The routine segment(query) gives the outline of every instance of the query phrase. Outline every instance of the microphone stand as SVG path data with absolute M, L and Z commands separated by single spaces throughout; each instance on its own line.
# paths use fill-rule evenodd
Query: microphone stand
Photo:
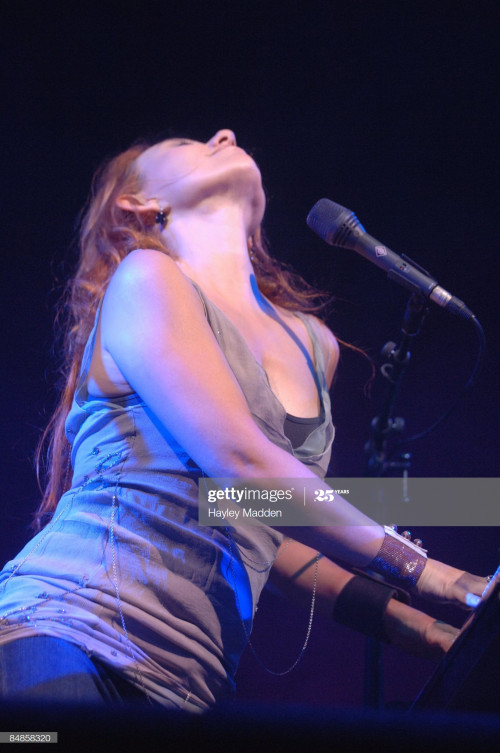
M 397 395 L 403 378 L 411 358 L 409 348 L 412 338 L 418 334 L 428 311 L 426 298 L 420 292 L 415 292 L 409 297 L 401 327 L 401 339 L 398 345 L 393 342 L 386 343 L 381 352 L 385 360 L 380 369 L 382 375 L 387 382 L 385 395 L 380 412 L 371 422 L 370 437 L 364 448 L 366 461 L 364 477 L 382 477 L 395 468 L 403 472 L 403 478 L 407 478 L 412 456 L 408 453 L 402 454 L 397 461 L 390 461 L 388 447 L 390 439 L 403 432 L 405 425 L 404 418 L 393 416 Z M 382 646 L 379 640 L 367 638 L 364 690 L 364 706 L 380 709 L 383 705 L 382 682 Z

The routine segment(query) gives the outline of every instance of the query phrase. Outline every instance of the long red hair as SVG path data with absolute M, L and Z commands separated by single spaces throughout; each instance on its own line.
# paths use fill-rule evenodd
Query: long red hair
M 64 329 L 62 361 L 62 387 L 59 402 L 40 440 L 36 455 L 37 474 L 43 491 L 42 501 L 35 514 L 34 525 L 38 530 L 52 514 L 61 496 L 71 485 L 70 445 L 65 434 L 65 422 L 71 406 L 81 366 L 84 348 L 93 325 L 97 309 L 113 274 L 124 257 L 136 248 L 153 248 L 171 254 L 160 236 L 160 226 L 147 224 L 134 213 L 119 208 L 116 202 L 119 195 L 139 193 L 141 182 L 134 162 L 151 144 L 139 143 L 104 164 L 95 174 L 89 199 L 81 219 L 79 237 L 79 260 L 75 274 L 68 282 L 56 320 Z M 316 313 L 324 306 L 325 297 L 284 264 L 271 257 L 267 249 L 261 228 L 249 240 L 249 251 L 259 289 L 272 302 L 285 308 Z M 43 488 L 40 480 L 43 475 L 44 481 Z

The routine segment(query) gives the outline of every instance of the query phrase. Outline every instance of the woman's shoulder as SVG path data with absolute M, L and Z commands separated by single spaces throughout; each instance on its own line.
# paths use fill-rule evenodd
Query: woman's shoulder
M 132 251 L 124 257 L 113 274 L 112 282 L 127 280 L 131 282 L 137 281 L 137 275 L 143 276 L 147 277 L 151 275 L 155 275 L 159 272 L 163 274 L 175 275 L 181 273 L 176 263 L 167 253 L 157 249 L 147 248 L 140 248 Z
M 106 339 L 116 338 L 118 332 L 123 332 L 125 322 L 137 333 L 146 329 L 150 330 L 153 324 L 161 322 L 164 327 L 170 325 L 175 326 L 178 319 L 188 310 L 201 320 L 204 316 L 199 297 L 194 287 L 175 262 L 167 253 L 154 249 L 142 248 L 133 251 L 122 260 L 112 277 L 104 297 L 102 311 L 102 324 Z
M 178 299 L 190 293 L 193 288 L 191 283 L 168 253 L 156 249 L 146 248 L 140 248 L 129 253 L 119 264 L 112 277 L 105 295 L 104 303 L 109 307 L 110 303 L 126 296 L 133 303 L 149 296 L 160 296 L 166 301 L 170 300 L 175 304 Z

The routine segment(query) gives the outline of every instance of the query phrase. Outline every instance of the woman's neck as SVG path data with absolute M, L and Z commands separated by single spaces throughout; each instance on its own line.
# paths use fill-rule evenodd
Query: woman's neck
M 230 304 L 237 300 L 243 308 L 248 306 L 259 307 L 258 292 L 255 288 L 252 265 L 249 258 L 247 239 L 248 231 L 242 216 L 232 208 L 225 207 L 216 212 L 192 214 L 184 220 L 182 216 L 174 217 L 165 232 L 167 245 L 171 248 L 177 258 L 177 264 L 184 273 L 201 287 L 214 302 L 226 302 Z

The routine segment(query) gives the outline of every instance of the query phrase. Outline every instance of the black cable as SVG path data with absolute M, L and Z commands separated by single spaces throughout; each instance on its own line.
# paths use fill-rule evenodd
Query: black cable
M 403 446 L 427 436 L 429 434 L 449 417 L 461 399 L 472 386 L 478 377 L 482 363 L 486 345 L 485 333 L 478 319 L 473 314 L 469 317 L 466 317 L 475 327 L 479 343 L 478 351 L 475 363 L 472 371 L 465 385 L 458 393 L 455 399 L 449 408 L 434 422 L 424 430 L 405 439 L 403 439 L 394 446 L 391 451 L 388 459 L 390 460 L 396 451 Z

